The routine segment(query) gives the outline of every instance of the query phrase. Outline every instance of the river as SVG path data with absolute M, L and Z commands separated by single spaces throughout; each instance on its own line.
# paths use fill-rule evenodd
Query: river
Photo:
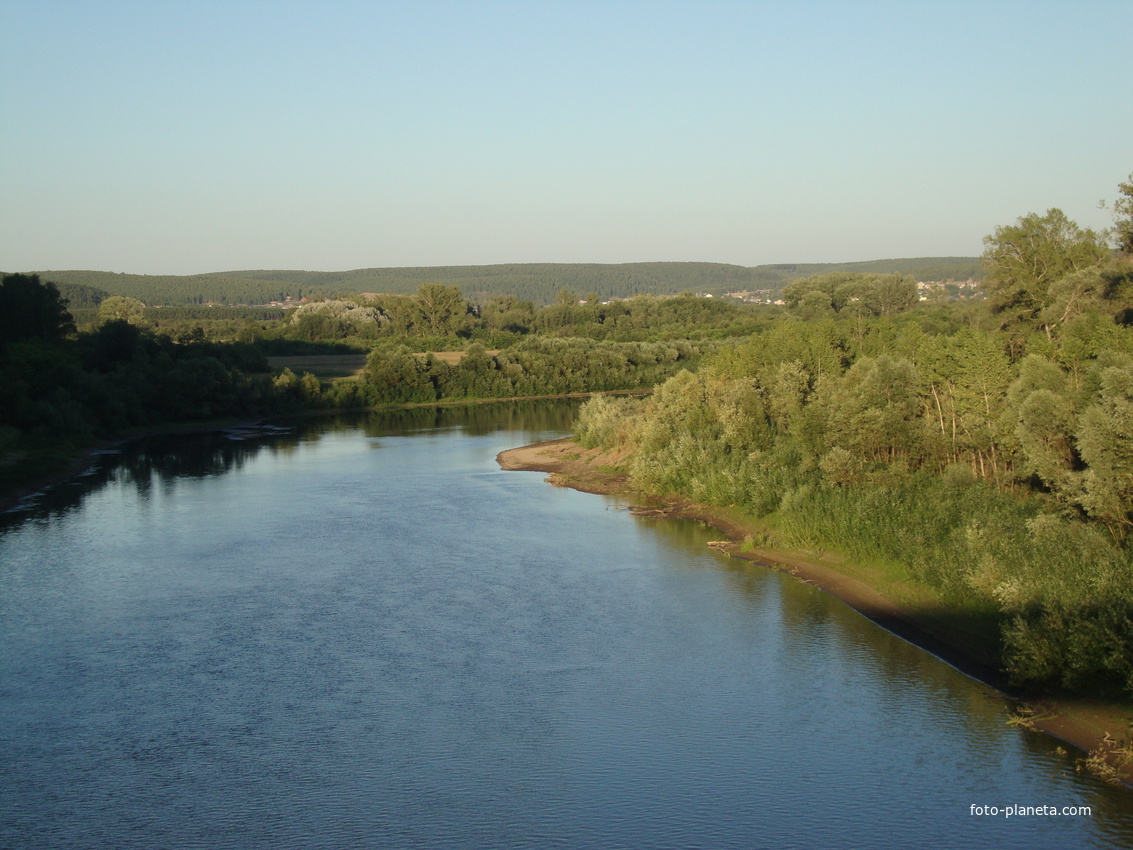
M 695 522 L 634 518 L 619 500 L 550 486 L 539 473 L 501 472 L 493 459 L 503 449 L 565 434 L 575 405 L 541 402 L 367 414 L 283 423 L 287 431 L 168 437 L 141 442 L 2 520 L 0 527 L 0 845 L 8 848 L 795 847 L 1044 848 L 1133 846 L 1133 794 L 1079 773 L 1053 740 L 1011 727 L 1004 699 L 807 584 L 712 552 L 705 543 L 719 535 Z M 1007 806 L 1089 807 L 1089 814 L 1005 816 Z M 972 806 L 999 807 L 1000 814 L 972 815 Z

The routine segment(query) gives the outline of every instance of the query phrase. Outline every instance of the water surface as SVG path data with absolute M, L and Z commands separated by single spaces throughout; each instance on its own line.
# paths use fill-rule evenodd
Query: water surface
M 390 413 L 309 421 L 282 435 L 240 440 L 217 435 L 149 440 L 80 482 L 51 492 L 38 508 L 9 516 L 0 537 L 0 847 L 116 847 L 1108 847 L 1133 845 L 1130 793 L 1081 776 L 1051 741 L 1010 728 L 1002 698 L 805 584 L 713 553 L 705 544 L 719 535 L 695 523 L 634 518 L 616 500 L 553 487 L 538 473 L 501 472 L 493 459 L 502 449 L 564 434 L 572 406 L 546 403 Z M 971 805 L 1090 806 L 1091 816 L 975 817 Z

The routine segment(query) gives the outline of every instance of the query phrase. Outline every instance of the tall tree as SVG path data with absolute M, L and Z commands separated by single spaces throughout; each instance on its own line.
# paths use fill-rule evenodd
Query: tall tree
M 1059 209 L 1053 207 L 1043 216 L 1032 214 L 1022 217 L 1013 225 L 996 228 L 994 234 L 986 237 L 983 259 L 987 272 L 983 285 L 988 294 L 993 311 L 999 314 L 1003 328 L 1017 325 L 1042 328 L 1050 337 L 1054 327 L 1040 316 L 1050 305 L 1052 284 L 1070 274 L 1101 263 L 1109 254 L 1103 236 L 1089 229 L 1083 230 Z
M 50 342 L 58 340 L 74 331 L 74 322 L 55 284 L 48 282 L 41 282 L 38 275 L 10 274 L 0 279 L 0 346 L 10 342 L 33 339 Z
M 899 456 L 919 455 L 921 448 L 918 425 L 921 403 L 918 392 L 919 381 L 915 367 L 908 361 L 883 355 L 877 358 L 863 358 L 857 361 L 840 381 L 830 386 L 830 394 L 823 400 L 829 407 L 829 421 L 826 439 L 831 448 L 839 446 L 859 458 L 887 462 Z
M 1100 519 L 1119 535 L 1126 535 L 1133 526 L 1133 370 L 1111 367 L 1103 371 L 1101 376 L 1102 386 L 1096 403 L 1086 410 L 1081 418 L 1078 434 L 1078 448 L 1088 468 L 1084 475 L 1084 490 L 1081 501 L 1091 515 Z
M 435 283 L 425 283 L 419 287 L 415 300 L 431 333 L 435 335 L 441 335 L 453 331 L 456 320 L 467 313 L 468 306 L 459 288 Z
M 99 306 L 98 313 L 101 322 L 120 321 L 125 321 L 135 325 L 141 325 L 144 319 L 144 303 L 137 299 L 124 296 L 112 296 L 103 300 Z
M 1128 182 L 1120 183 L 1118 187 L 1120 197 L 1114 202 L 1113 209 L 1115 220 L 1114 232 L 1118 251 L 1127 256 L 1133 256 L 1133 173 L 1131 173 Z

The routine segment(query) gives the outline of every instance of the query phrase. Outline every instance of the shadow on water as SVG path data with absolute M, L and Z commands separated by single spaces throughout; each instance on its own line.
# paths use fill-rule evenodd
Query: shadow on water
M 26 521 L 60 516 L 77 508 L 88 494 L 110 484 L 135 486 L 141 493 L 178 480 L 218 477 L 240 469 L 262 452 L 288 452 L 332 434 L 359 431 L 368 437 L 398 437 L 433 430 L 457 429 L 467 435 L 480 436 L 500 431 L 514 431 L 550 437 L 568 433 L 582 399 L 540 399 L 536 400 L 346 412 L 277 420 L 271 425 L 199 433 L 158 435 L 131 441 L 118 450 L 99 454 L 89 469 L 74 478 L 37 493 L 12 510 L 0 515 L 0 533 Z
M 784 632 L 795 636 L 776 648 L 786 664 L 805 666 L 819 644 L 834 652 L 845 667 L 867 673 L 880 703 L 895 711 L 913 689 L 925 692 L 944 716 L 950 713 L 964 722 L 947 723 L 948 734 L 979 752 L 1013 720 L 1015 704 L 1028 696 L 1012 687 L 1005 674 L 991 663 L 980 663 L 904 619 L 879 611 L 856 612 L 862 616 L 847 616 L 847 603 L 808 583 L 758 563 L 706 552 L 708 541 L 720 539 L 720 531 L 701 521 L 637 517 L 637 521 L 665 540 L 667 546 L 686 551 L 688 570 L 715 569 L 735 598 L 754 609 L 775 612 Z M 1086 753 L 1050 735 L 1018 725 L 1015 734 L 1030 755 L 1050 771 L 1067 775 L 1089 790 L 1093 822 L 1119 846 L 1133 846 L 1133 820 L 1130 815 L 1130 788 L 1105 783 L 1084 773 L 1083 763 Z M 999 621 L 993 612 L 959 612 L 942 608 L 912 610 L 915 620 L 953 632 L 959 631 L 986 642 L 988 656 L 1000 650 Z M 1054 800 L 1009 801 L 1022 805 L 1054 805 Z M 1124 737 L 1130 729 L 1111 729 L 1115 736 Z

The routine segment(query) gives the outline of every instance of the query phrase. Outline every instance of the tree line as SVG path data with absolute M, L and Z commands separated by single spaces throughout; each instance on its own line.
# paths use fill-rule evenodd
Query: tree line
M 80 329 L 91 329 L 109 317 L 120 317 L 128 303 L 132 312 L 130 318 L 171 336 L 201 338 L 216 342 L 254 342 L 270 355 L 304 352 L 313 343 L 337 343 L 340 350 L 366 351 L 379 340 L 400 339 L 412 347 L 434 350 L 461 348 L 475 340 L 492 349 L 510 345 L 531 334 L 571 336 L 628 341 L 711 337 L 716 339 L 748 335 L 766 327 L 777 309 L 718 298 L 697 297 L 691 289 L 673 295 L 637 294 L 626 298 L 601 294 L 598 289 L 576 290 L 561 286 L 545 305 L 510 292 L 471 298 L 457 285 L 425 280 L 412 293 L 324 294 L 321 290 L 277 306 L 239 306 L 203 305 L 157 306 L 129 295 L 115 295 L 73 282 L 58 285 Z M 795 280 L 783 288 L 782 295 L 792 307 L 805 295 L 805 310 L 812 315 L 831 310 L 858 309 L 862 299 L 846 289 L 871 288 L 870 309 L 901 310 L 917 304 L 914 276 L 887 272 L 837 271 Z M 635 264 L 644 267 L 690 266 L 700 271 L 680 279 L 701 284 L 714 274 L 711 264 Z M 843 290 L 822 302 L 820 292 L 799 290 L 819 279 L 832 281 Z M 884 296 L 876 287 L 889 280 L 898 288 Z M 803 266 L 781 266 L 778 274 L 797 273 Z M 848 266 L 889 267 L 889 260 Z M 878 302 L 876 297 L 905 299 L 899 303 Z M 344 282 L 352 273 L 343 273 L 333 280 Z M 662 288 L 663 281 L 653 280 L 652 288 Z
M 208 340 L 199 329 L 170 334 L 139 300 L 113 295 L 101 301 L 94 322 L 78 330 L 58 287 L 35 276 L 18 274 L 0 278 L 0 366 L 6 379 L 0 386 L 0 487 L 10 487 L 64 461 L 93 440 L 134 428 L 208 419 L 272 415 L 307 409 L 333 409 L 460 399 L 528 396 L 649 387 L 687 367 L 716 345 L 711 341 L 630 342 L 538 336 L 507 338 L 513 344 L 491 354 L 482 344 L 458 338 L 468 351 L 455 366 L 402 344 L 404 337 L 370 336 L 372 350 L 360 379 L 323 383 L 312 375 L 284 372 L 272 376 L 258 337 L 221 343 Z M 404 314 L 346 301 L 313 302 L 296 310 L 290 319 L 309 336 L 311 346 L 333 345 L 346 329 L 384 328 L 396 321 L 404 322 L 403 333 L 450 334 L 470 317 L 468 305 L 455 289 L 435 285 L 397 303 Z
M 463 349 L 475 341 L 491 348 L 511 346 L 532 335 L 574 337 L 625 342 L 694 338 L 720 339 L 747 335 L 769 325 L 771 313 L 732 301 L 697 297 L 690 294 L 662 297 L 643 295 L 624 300 L 602 301 L 594 292 L 581 296 L 562 289 L 553 304 L 541 308 L 510 295 L 494 296 L 481 305 L 471 303 L 456 287 L 426 282 L 412 295 L 383 295 L 318 299 L 287 307 L 148 307 L 139 300 L 122 296 L 107 296 L 96 309 L 85 308 L 71 311 L 80 329 L 89 330 L 110 319 L 124 319 L 175 338 L 252 343 L 267 355 L 306 354 L 316 344 L 343 351 L 365 352 L 377 344 L 400 342 L 413 349 L 437 351 Z
M 539 308 L 512 295 L 495 295 L 482 305 L 474 305 L 456 287 L 427 282 L 413 296 L 381 295 L 365 299 L 333 299 L 305 304 L 289 312 L 279 324 L 263 324 L 244 339 L 321 341 L 336 340 L 365 349 L 380 341 L 400 341 L 412 347 L 435 350 L 458 349 L 477 341 L 490 348 L 515 344 L 529 335 L 583 338 L 625 342 L 689 338 L 722 338 L 747 335 L 768 324 L 768 318 L 748 305 L 684 294 L 670 297 L 643 295 L 623 300 L 603 301 L 593 292 L 580 296 L 567 290 L 559 291 L 554 304 Z
M 910 258 L 838 264 L 780 264 L 749 267 L 717 263 L 535 264 L 360 269 L 340 272 L 283 271 L 234 271 L 192 275 L 142 275 L 82 270 L 54 271 L 40 270 L 38 274 L 64 288 L 77 287 L 87 291 L 83 299 L 95 302 L 80 304 L 77 289 L 65 293 L 75 307 L 97 306 L 98 292 L 135 298 L 150 306 L 205 305 L 262 305 L 277 301 L 355 296 L 365 293 L 412 295 L 426 282 L 456 287 L 470 302 L 483 303 L 495 295 L 511 295 L 541 306 L 553 303 L 559 291 L 596 292 L 603 298 L 625 298 L 643 294 L 672 295 L 688 290 L 719 295 L 727 292 L 765 290 L 776 293 L 793 279 L 829 272 L 909 274 L 921 280 L 965 280 L 982 274 L 976 257 L 953 258 Z

